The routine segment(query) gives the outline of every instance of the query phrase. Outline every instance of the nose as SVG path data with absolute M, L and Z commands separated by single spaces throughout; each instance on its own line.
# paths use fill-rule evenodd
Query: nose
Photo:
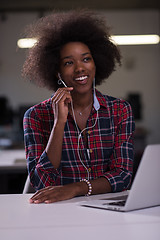
M 75 72 L 78 73 L 86 71 L 85 70 L 83 63 L 81 61 L 77 61 L 75 65 Z

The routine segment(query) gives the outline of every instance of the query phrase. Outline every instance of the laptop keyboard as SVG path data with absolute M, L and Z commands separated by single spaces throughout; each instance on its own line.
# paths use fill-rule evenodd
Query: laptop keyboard
M 126 200 L 121 201 L 108 203 L 108 205 L 112 205 L 121 206 L 125 206 Z

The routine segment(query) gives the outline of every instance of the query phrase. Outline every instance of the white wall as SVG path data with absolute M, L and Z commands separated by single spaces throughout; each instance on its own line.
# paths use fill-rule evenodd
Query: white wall
M 160 85 L 159 76 L 160 70 L 159 61 L 160 63 L 159 49 L 159 45 L 148 45 L 146 46 L 122 46 L 120 47 L 123 57 L 123 63 L 122 67 L 117 69 L 108 80 L 99 87 L 102 92 L 117 97 L 126 98 L 128 93 L 140 93 L 142 98 L 143 110 L 143 117 L 141 121 L 136 122 L 137 126 L 144 126 L 149 132 L 147 139 L 147 143 L 160 143 L 160 106 L 159 108 L 160 98 L 159 93 Z M 50 97 L 51 93 L 47 90 L 38 88 L 32 84 L 23 80 L 21 76 L 21 70 L 25 57 L 25 50 L 17 48 L 16 44 L 25 26 L 37 18 L 38 14 L 34 13 L 6 13 L 6 21 L 0 21 L 0 83 L 0 96 L 7 96 L 13 108 L 16 108 L 21 105 L 28 104 L 33 104 L 43 100 L 44 99 Z M 115 11 L 105 12 L 108 24 L 112 27 L 112 34 L 149 34 L 154 33 L 159 34 L 159 11 L 150 11 Z
M 24 30 L 25 26 L 29 24 L 34 21 L 37 17 L 37 13 L 13 13 L 11 14 L 6 14 L 7 19 L 4 22 L 0 21 L 0 33 L 1 37 L 0 52 L 0 95 L 6 95 L 9 99 L 11 104 L 15 109 L 19 105 L 36 103 L 42 100 L 51 95 L 47 90 L 38 88 L 34 85 L 23 79 L 22 80 L 21 73 L 22 65 L 23 65 L 26 53 L 25 49 L 17 49 L 17 41 L 21 36 L 21 35 Z
M 147 143 L 160 143 L 160 93 L 159 95 L 160 87 L 160 78 L 159 80 L 160 72 L 160 49 L 159 45 L 143 45 L 139 46 L 120 46 L 123 58 L 122 67 L 111 76 L 99 89 L 108 94 L 119 97 L 126 98 L 128 93 L 140 93 L 142 100 L 142 121 L 136 121 L 136 126 L 143 126 L 148 132 L 147 139 Z M 112 31 L 114 35 L 115 34 L 159 34 L 159 11 L 122 11 L 120 12 L 110 12 L 105 14 L 108 21 L 109 25 L 113 27 Z

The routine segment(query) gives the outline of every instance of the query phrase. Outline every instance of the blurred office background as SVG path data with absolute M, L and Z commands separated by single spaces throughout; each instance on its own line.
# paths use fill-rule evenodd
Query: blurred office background
M 18 48 L 17 43 L 18 39 L 22 37 L 25 26 L 29 24 L 38 18 L 47 14 L 53 10 L 64 11 L 79 7 L 83 7 L 95 10 L 106 17 L 106 21 L 111 27 L 111 35 L 118 35 L 155 34 L 160 35 L 160 14 L 159 1 L 155 0 L 151 1 L 147 0 L 133 0 L 129 1 L 125 0 L 114 1 L 108 0 L 51 0 L 39 0 L 35 1 L 31 0 L 24 1 L 14 0 L 1 0 L 0 7 L 0 102 L 0 149 L 24 149 L 23 138 L 23 128 L 22 123 L 23 115 L 26 110 L 30 106 L 50 97 L 52 92 L 35 86 L 23 79 L 21 75 L 21 71 L 26 55 L 26 50 Z M 148 144 L 160 143 L 160 86 L 160 51 L 159 44 L 154 45 L 139 45 L 119 46 L 123 57 L 122 62 L 122 66 L 117 68 L 110 78 L 105 81 L 99 88 L 103 93 L 128 100 L 132 105 L 135 116 L 136 123 L 135 146 L 137 165 L 145 146 Z M 27 173 L 25 172 L 24 180 Z

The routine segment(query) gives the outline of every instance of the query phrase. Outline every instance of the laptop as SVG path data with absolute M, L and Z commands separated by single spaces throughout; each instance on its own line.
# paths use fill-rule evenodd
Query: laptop
M 113 197 L 107 198 L 102 196 L 97 200 L 92 200 L 84 201 L 79 204 L 82 206 L 96 208 L 108 210 L 120 211 L 125 212 L 140 209 L 156 206 L 160 205 L 160 144 L 156 144 L 152 145 L 148 145 L 145 149 L 137 171 L 133 182 L 131 188 L 128 192 L 128 194 L 124 194 L 122 191 L 122 196 L 117 196 L 116 193 L 114 198 L 114 192 L 112 195 Z

